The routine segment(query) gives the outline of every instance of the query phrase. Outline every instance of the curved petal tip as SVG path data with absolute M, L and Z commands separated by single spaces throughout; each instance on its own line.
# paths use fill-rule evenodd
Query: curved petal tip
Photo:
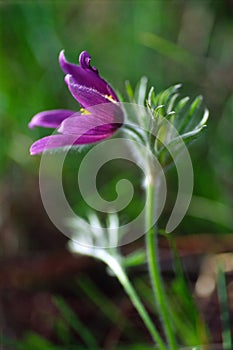
M 31 129 L 32 129 L 37 125 L 35 125 L 33 120 L 32 120 L 28 123 L 28 127 Z
M 79 56 L 79 62 L 80 66 L 84 69 L 86 69 L 90 68 L 90 65 L 91 57 L 87 51 L 82 51 Z
M 68 63 L 65 56 L 65 51 L 63 50 L 61 50 L 59 54 L 59 60 L 60 68 L 61 66 L 62 70 L 65 70 L 67 63 Z

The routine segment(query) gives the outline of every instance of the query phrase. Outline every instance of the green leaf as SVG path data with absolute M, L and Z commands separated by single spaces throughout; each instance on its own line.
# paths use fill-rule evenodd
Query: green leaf
M 168 114 L 172 112 L 174 109 L 175 102 L 177 99 L 179 95 L 178 93 L 175 93 L 171 98 L 169 102 L 168 103 L 167 108 L 167 112 Z
M 151 107 L 154 102 L 153 103 L 155 96 L 154 86 L 153 88 L 152 86 L 150 90 L 149 90 L 147 102 L 147 106 L 150 107 Z
M 69 306 L 65 301 L 64 299 L 58 296 L 54 297 L 53 296 L 53 301 L 56 306 L 59 310 L 61 314 L 66 321 L 82 339 L 88 348 L 89 349 L 98 349 L 98 347 L 96 341 L 94 337 L 87 327 L 80 321 L 78 317 Z
M 197 126 L 196 128 L 198 128 L 206 126 L 206 123 L 209 117 L 209 110 L 207 109 L 205 109 L 203 115 L 203 116 L 200 122 Z
M 148 79 L 146 77 L 142 77 L 139 82 L 135 90 L 135 99 L 137 104 L 143 106 L 145 105 L 145 101 L 147 86 Z
M 187 96 L 183 98 L 177 103 L 177 104 L 175 108 L 175 112 L 177 113 L 181 111 L 187 104 L 187 103 L 190 99 L 191 98 Z
M 184 131 L 187 127 L 190 122 L 194 116 L 194 115 L 200 106 L 202 102 L 203 98 L 202 96 L 199 96 L 195 98 L 195 99 L 192 103 L 187 112 L 186 115 L 181 122 L 180 127 L 179 125 L 178 130 L 180 133 Z
M 174 43 L 159 36 L 153 33 L 147 32 L 143 32 L 145 33 L 141 33 L 140 38 L 141 42 L 146 46 L 153 49 L 163 55 L 173 60 L 193 69 L 197 66 L 199 62 L 198 58 L 194 57 L 194 55 L 188 52 L 188 51 Z
M 199 111 L 202 101 L 202 96 L 198 96 L 189 104 L 189 97 L 179 98 L 179 90 L 182 85 L 178 84 L 171 86 L 164 90 L 156 94 L 155 93 L 154 87 L 151 87 L 146 100 L 145 101 L 146 86 L 147 80 L 143 77 L 138 84 L 136 90 L 137 100 L 142 106 L 144 98 L 144 104 L 147 108 L 148 113 L 145 115 L 137 115 L 137 122 L 143 127 L 149 128 L 150 133 L 144 135 L 143 143 L 148 145 L 155 156 L 158 157 L 162 165 L 166 166 L 171 164 L 174 160 L 169 156 L 168 147 L 176 147 L 175 151 L 177 155 L 181 148 L 182 141 L 186 144 L 198 137 L 199 134 L 204 130 L 209 114 L 208 110 Z
M 146 254 L 144 250 L 139 250 L 137 251 L 136 251 L 123 258 L 122 262 L 123 266 L 128 267 L 133 267 L 144 264 L 146 261 Z
M 78 285 L 85 293 L 89 298 L 103 313 L 109 319 L 114 323 L 119 324 L 119 319 L 120 315 L 118 307 L 109 299 L 105 296 L 101 290 L 88 278 L 84 276 L 83 276 L 77 280 Z
M 132 87 L 129 81 L 126 81 L 125 84 L 127 94 L 130 102 L 135 102 L 134 97 L 134 92 Z
M 177 84 L 175 85 L 170 87 L 159 93 L 155 96 L 154 100 L 155 108 L 158 105 L 167 105 L 170 99 L 171 99 L 173 95 L 177 93 L 181 86 L 181 84 Z
M 172 145 L 174 142 L 174 145 L 176 141 L 181 139 L 186 143 L 190 141 L 195 139 L 198 135 L 198 134 L 204 130 L 206 126 L 204 125 L 199 128 L 193 130 L 189 132 L 185 133 L 181 135 L 180 134 L 180 138 L 176 138 L 172 141 Z
M 124 335 L 132 342 L 137 341 L 137 338 L 133 332 L 131 331 L 132 325 L 129 319 L 125 317 L 125 316 L 122 312 L 121 308 L 114 304 L 112 300 L 105 295 L 91 279 L 85 276 L 81 276 L 81 277 L 77 279 L 78 286 L 80 287 L 89 298 L 91 302 L 98 307 L 101 312 L 122 331 L 127 330 Z
M 171 159 L 171 158 L 167 149 L 167 148 L 169 145 L 169 148 L 173 147 L 176 151 L 177 155 L 179 153 L 182 148 L 183 142 L 186 144 L 196 139 L 199 135 L 205 128 L 205 126 L 203 126 L 199 128 L 181 135 L 180 136 L 173 139 L 172 140 L 172 141 L 167 144 L 167 146 L 163 146 L 158 153 L 158 157 L 162 165 L 167 165 L 167 160 L 168 158 Z M 169 162 L 170 165 L 170 160 Z
M 70 328 L 66 321 L 64 320 L 62 316 L 57 318 L 56 319 L 54 323 L 55 333 L 56 331 L 57 336 L 61 341 L 63 344 L 67 344 L 66 345 L 71 343 L 74 342 L 72 334 L 70 330 Z
M 36 333 L 30 332 L 25 337 L 22 342 L 25 350 L 59 350 L 62 348 L 57 347 Z

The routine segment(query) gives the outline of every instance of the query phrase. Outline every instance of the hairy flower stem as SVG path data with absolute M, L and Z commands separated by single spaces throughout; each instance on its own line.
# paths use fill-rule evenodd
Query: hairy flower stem
M 146 185 L 146 226 L 147 230 L 146 239 L 146 244 L 148 264 L 149 271 L 154 294 L 156 304 L 158 308 L 158 312 L 161 317 L 162 323 L 168 344 L 170 350 L 176 350 L 178 349 L 175 337 L 170 321 L 167 307 L 165 290 L 164 289 L 161 273 L 159 263 L 158 249 L 158 245 L 157 238 L 158 232 L 154 224 L 154 219 L 156 212 L 156 201 L 158 201 L 159 185 L 159 174 L 156 179 L 156 176 L 153 171 L 149 171 L 147 178 Z
M 114 273 L 123 287 L 137 311 L 151 335 L 153 339 L 157 345 L 159 350 L 166 350 L 166 347 L 158 331 L 155 327 L 152 321 L 140 299 L 136 292 L 123 268 L 120 264 L 116 259 L 112 257 L 112 258 L 108 257 L 105 261 L 109 267 Z

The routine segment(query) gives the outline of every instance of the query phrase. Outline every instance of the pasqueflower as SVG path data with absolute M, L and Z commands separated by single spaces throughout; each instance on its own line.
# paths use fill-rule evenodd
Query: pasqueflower
M 113 135 L 123 122 L 123 112 L 120 106 L 118 98 L 116 94 L 109 84 L 105 80 L 100 77 L 96 67 L 91 67 L 90 62 L 91 58 L 87 51 L 83 51 L 79 57 L 79 66 L 68 62 L 65 57 L 64 51 L 60 51 L 59 62 L 62 69 L 66 74 L 65 81 L 72 95 L 79 103 L 81 107 L 79 112 L 64 109 L 52 110 L 41 112 L 35 115 L 29 124 L 30 129 L 38 126 L 57 129 L 58 133 L 38 140 L 31 146 L 30 151 L 32 155 L 40 153 L 47 150 L 60 148 L 61 147 L 88 144 L 103 140 Z

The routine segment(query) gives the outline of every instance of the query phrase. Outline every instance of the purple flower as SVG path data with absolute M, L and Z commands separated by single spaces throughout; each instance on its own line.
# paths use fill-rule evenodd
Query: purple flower
M 79 112 L 62 109 L 40 112 L 33 117 L 29 124 L 30 129 L 36 126 L 51 128 L 57 128 L 58 134 L 45 137 L 33 143 L 30 149 L 30 153 L 34 155 L 50 149 L 55 149 L 67 146 L 89 144 L 103 140 L 113 135 L 123 122 L 123 112 L 119 104 L 118 98 L 115 92 L 105 80 L 100 77 L 96 68 L 90 65 L 91 56 L 85 51 L 80 54 L 79 59 L 80 66 L 68 62 L 65 57 L 64 51 L 60 51 L 59 62 L 62 69 L 66 74 L 65 81 L 73 97 L 78 101 L 82 108 Z

